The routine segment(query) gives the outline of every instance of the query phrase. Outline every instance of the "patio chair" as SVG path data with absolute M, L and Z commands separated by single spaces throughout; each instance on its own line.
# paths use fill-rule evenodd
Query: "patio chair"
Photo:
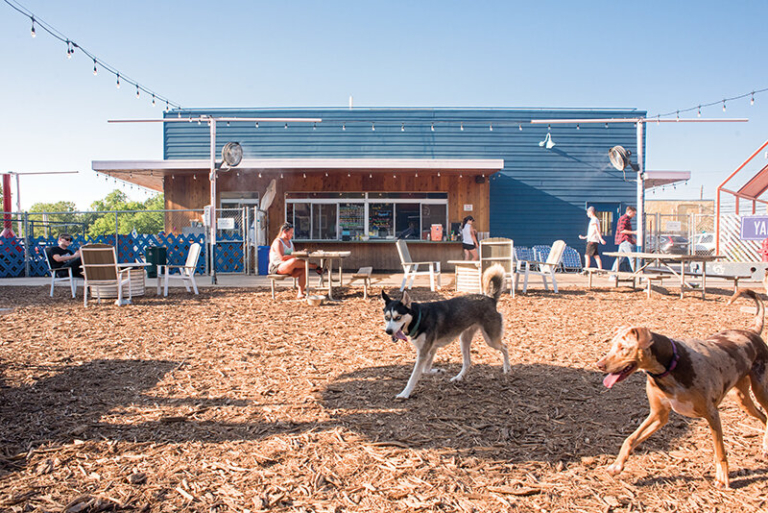
M 53 268 L 51 264 L 52 256 L 50 250 L 54 247 L 45 248 L 45 260 L 48 268 L 48 272 L 51 276 L 50 296 L 53 297 L 54 293 L 54 287 L 55 283 L 60 283 L 69 282 L 72 298 L 76 298 L 76 289 L 75 278 L 73 275 L 73 271 L 71 267 L 67 267 Z
M 117 298 L 116 304 L 121 305 L 125 304 L 123 300 L 123 288 L 127 287 L 129 303 L 132 299 L 131 274 L 132 269 L 128 268 L 120 269 L 117 263 L 115 248 L 107 244 L 89 244 L 81 247 L 81 254 L 84 280 L 84 307 L 87 307 L 89 290 L 97 298 L 97 302 L 101 304 L 101 298 Z
M 566 246 L 565 242 L 561 240 L 557 240 L 553 244 L 548 254 L 546 261 L 531 261 L 527 260 L 520 263 L 523 268 L 520 272 L 525 272 L 523 289 L 523 293 L 527 292 L 528 279 L 530 275 L 537 275 L 542 277 L 545 290 L 548 290 L 547 277 L 551 279 L 554 292 L 558 294 L 558 289 L 555 277 L 555 272 L 561 261 L 564 250 Z M 538 270 L 534 267 L 538 265 Z
M 202 247 L 199 243 L 193 243 L 190 247 L 185 264 L 179 265 L 157 264 L 157 295 L 160 295 L 160 281 L 162 276 L 164 283 L 164 291 L 163 296 L 167 298 L 168 292 L 169 279 L 178 279 L 182 281 L 187 291 L 190 292 L 190 285 L 191 285 L 195 295 L 199 294 L 195 279 L 195 274 Z M 179 274 L 170 274 L 173 269 L 178 269 Z
M 514 298 L 518 275 L 515 260 L 514 242 L 510 239 L 498 237 L 484 239 L 480 241 L 480 261 L 451 261 L 456 267 L 456 288 L 457 292 L 482 293 L 482 273 L 494 264 L 499 264 L 505 269 L 504 284 L 508 286 Z
M 410 283 L 408 289 L 412 288 L 413 282 L 416 276 L 430 276 L 430 289 L 433 291 L 440 288 L 440 261 L 432 261 L 414 262 L 411 258 L 407 244 L 404 240 L 397 240 L 396 245 L 403 269 L 404 275 L 400 290 L 404 290 L 409 279 Z M 419 271 L 420 266 L 428 269 Z
M 566 272 L 580 272 L 583 267 L 582 263 L 581 256 L 575 248 L 568 246 L 565 247 L 563 255 L 561 265 L 562 269 Z

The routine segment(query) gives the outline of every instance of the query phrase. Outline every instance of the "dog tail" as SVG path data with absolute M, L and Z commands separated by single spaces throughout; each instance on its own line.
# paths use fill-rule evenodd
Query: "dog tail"
M 764 320 L 765 310 L 763 302 L 759 295 L 751 289 L 741 289 L 737 288 L 733 295 L 728 302 L 729 305 L 733 303 L 737 298 L 743 295 L 748 296 L 755 302 L 757 310 L 752 330 L 759 335 L 761 334 L 764 326 Z
M 500 264 L 494 264 L 483 273 L 482 280 L 483 290 L 484 294 L 494 299 L 494 302 L 497 302 L 502 292 L 506 272 Z

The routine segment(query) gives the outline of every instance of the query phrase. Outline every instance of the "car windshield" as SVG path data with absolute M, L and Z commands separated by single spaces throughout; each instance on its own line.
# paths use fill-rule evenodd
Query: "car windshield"
M 684 244 L 688 242 L 686 238 L 685 237 L 672 235 L 671 237 L 670 235 L 670 240 L 675 243 L 682 243 Z

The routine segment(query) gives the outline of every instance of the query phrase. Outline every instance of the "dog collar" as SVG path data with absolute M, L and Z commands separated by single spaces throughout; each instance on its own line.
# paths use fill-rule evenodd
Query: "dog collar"
M 413 327 L 409 327 L 408 331 L 406 334 L 411 337 L 411 333 L 416 333 L 421 320 L 422 314 L 421 310 L 419 310 L 418 316 L 415 324 Z
M 673 356 L 672 360 L 664 372 L 660 374 L 655 374 L 646 371 L 648 375 L 654 378 L 658 379 L 663 378 L 670 374 L 676 367 L 679 360 L 679 357 L 676 346 L 673 339 L 670 338 L 669 340 L 672 345 L 673 352 Z

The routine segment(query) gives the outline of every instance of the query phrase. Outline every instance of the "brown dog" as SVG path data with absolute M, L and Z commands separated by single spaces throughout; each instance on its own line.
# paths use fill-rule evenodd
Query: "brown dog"
M 760 336 L 764 322 L 764 306 L 758 295 L 749 289 L 735 292 L 731 302 L 741 295 L 747 295 L 755 301 L 758 310 L 751 330 L 728 330 L 712 335 L 706 340 L 674 340 L 641 327 L 621 328 L 613 339 L 610 352 L 597 362 L 598 369 L 608 373 L 603 384 L 609 388 L 638 370 L 644 370 L 647 375 L 646 390 L 650 405 L 650 414 L 635 431 L 625 440 L 615 461 L 607 470 L 612 475 L 620 474 L 632 450 L 667 423 L 671 409 L 685 416 L 706 419 L 712 432 L 715 452 L 716 485 L 729 488 L 728 466 L 724 447 L 718 406 L 729 390 L 735 389 L 738 402 L 745 412 L 766 424 L 766 417 L 755 405 L 750 396 L 750 387 L 760 405 L 768 411 L 768 347 Z M 765 432 L 762 448 L 764 453 L 768 453 L 768 431 Z

